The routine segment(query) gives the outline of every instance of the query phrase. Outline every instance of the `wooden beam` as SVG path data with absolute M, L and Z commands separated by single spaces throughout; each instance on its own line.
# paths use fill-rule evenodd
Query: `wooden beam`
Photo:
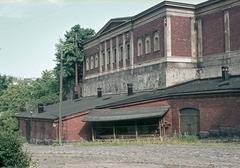
M 162 132 L 161 125 L 161 118 L 159 118 L 159 137 L 161 138 L 162 137 L 162 133 L 160 132 Z

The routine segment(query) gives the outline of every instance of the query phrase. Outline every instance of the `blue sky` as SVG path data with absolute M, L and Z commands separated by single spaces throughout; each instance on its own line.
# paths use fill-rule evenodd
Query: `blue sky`
M 60 37 L 63 37 L 63 34 L 73 26 L 79 24 L 83 27 L 87 27 L 92 28 L 97 31 L 110 19 L 116 17 L 132 16 L 156 4 L 161 2 L 161 0 L 86 0 L 88 1 L 82 0 L 0 0 L 0 74 L 5 74 L 20 77 L 37 77 L 41 76 L 41 72 L 46 69 L 52 69 L 55 64 L 54 59 L 55 45 Z M 203 0 L 173 0 L 175 1 L 189 3 L 196 3 L 203 2 Z

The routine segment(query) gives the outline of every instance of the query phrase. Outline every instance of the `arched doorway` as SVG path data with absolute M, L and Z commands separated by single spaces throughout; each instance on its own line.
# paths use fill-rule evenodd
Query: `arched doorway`
M 192 108 L 187 108 L 180 110 L 180 129 L 182 134 L 195 135 L 199 135 L 200 127 L 200 114 L 199 110 Z

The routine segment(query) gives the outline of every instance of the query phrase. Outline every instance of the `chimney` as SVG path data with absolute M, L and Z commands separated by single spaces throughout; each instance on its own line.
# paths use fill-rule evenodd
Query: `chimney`
M 127 86 L 128 92 L 128 96 L 133 95 L 133 84 L 132 83 L 128 83 Z
M 97 88 L 97 97 L 102 97 L 102 88 Z
M 44 111 L 44 105 L 42 104 L 38 104 L 38 110 L 37 108 L 38 112 L 39 113 L 43 113 Z
M 222 79 L 223 81 L 227 81 L 229 78 L 229 67 L 227 66 L 222 66 Z

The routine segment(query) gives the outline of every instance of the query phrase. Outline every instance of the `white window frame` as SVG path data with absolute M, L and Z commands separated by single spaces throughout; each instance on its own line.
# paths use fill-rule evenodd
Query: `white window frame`
M 93 55 L 90 59 L 90 69 L 94 69 L 94 57 Z
M 160 49 L 160 41 L 159 32 L 156 32 L 154 35 L 153 44 L 154 42 L 153 46 L 154 44 L 154 52 L 157 51 L 161 50 Z M 155 40 L 158 39 L 157 41 Z
M 150 36 L 147 36 L 145 39 L 145 54 L 147 54 L 151 53 L 151 40 Z
M 98 63 L 99 65 L 98 61 L 99 59 L 98 58 L 98 54 L 96 54 L 95 57 L 95 68 L 98 68 Z
M 137 46 L 137 56 L 142 56 L 143 54 L 143 44 L 142 39 L 138 39 Z
M 86 62 L 86 71 L 90 70 L 89 69 L 89 59 L 87 57 Z

